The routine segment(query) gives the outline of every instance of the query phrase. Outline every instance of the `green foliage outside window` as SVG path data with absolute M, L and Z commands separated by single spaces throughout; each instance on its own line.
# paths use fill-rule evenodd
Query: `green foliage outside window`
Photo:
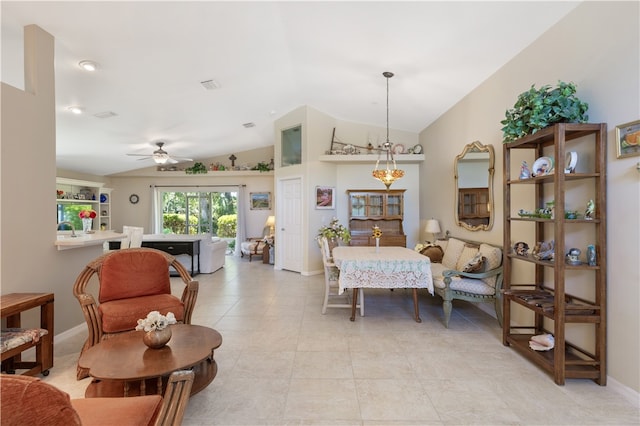
M 236 236 L 237 216 L 236 214 L 232 214 L 228 215 L 224 215 L 219 217 L 217 221 L 218 227 L 218 231 L 217 236 L 223 238 L 232 238 Z

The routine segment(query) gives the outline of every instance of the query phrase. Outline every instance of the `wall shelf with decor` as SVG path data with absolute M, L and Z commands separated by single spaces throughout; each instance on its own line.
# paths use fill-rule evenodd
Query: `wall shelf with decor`
M 101 231 L 112 230 L 111 204 L 111 196 L 112 188 L 100 188 L 100 205 L 98 215 L 99 213 L 99 228 Z
M 322 155 L 318 157 L 320 162 L 349 163 L 366 163 L 368 162 L 374 164 L 378 158 L 378 154 L 354 154 L 350 155 Z M 395 159 L 397 163 L 418 163 L 423 162 L 425 158 L 424 154 L 394 154 L 393 158 Z M 387 158 L 384 155 L 380 157 L 382 162 Z
M 375 240 L 372 236 L 373 227 L 378 226 L 382 232 L 380 246 L 397 246 L 406 247 L 406 236 L 403 230 L 403 219 L 404 215 L 403 202 L 405 189 L 401 190 L 347 190 L 349 201 L 349 228 L 351 235 L 351 245 L 358 246 L 375 246 Z
M 606 123 L 588 124 L 558 123 L 529 136 L 504 144 L 504 252 L 503 344 L 513 348 L 526 358 L 551 374 L 556 384 L 563 385 L 568 378 L 591 379 L 601 385 L 606 385 L 606 268 L 607 264 L 606 227 Z M 592 161 L 585 161 L 585 170 L 579 173 L 566 172 L 563 163 L 534 177 L 518 176 L 522 157 L 565 159 L 568 149 L 578 145 Z M 586 196 L 595 201 L 595 211 L 592 217 L 570 219 L 565 217 L 568 205 Z M 539 208 L 549 204 L 554 205 L 553 217 L 521 217 L 517 203 L 533 199 Z M 575 248 L 588 245 L 595 248 L 595 257 L 577 260 L 569 255 Z M 530 246 L 538 246 L 533 252 L 516 253 L 511 247 L 531 235 L 535 236 Z M 535 243 L 548 242 L 551 249 L 546 252 Z M 580 344 L 568 341 L 580 336 Z M 545 344 L 535 345 L 541 338 Z

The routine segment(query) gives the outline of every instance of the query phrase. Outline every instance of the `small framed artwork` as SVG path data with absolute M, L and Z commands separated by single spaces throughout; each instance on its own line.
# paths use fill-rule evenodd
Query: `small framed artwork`
M 250 210 L 271 210 L 271 192 L 250 192 Z
M 617 153 L 617 158 L 621 158 L 635 156 L 640 156 L 640 120 L 627 123 L 616 126 L 616 133 L 615 138 Z
M 316 209 L 335 209 L 335 197 L 334 199 L 335 192 L 335 188 L 322 186 L 316 186 Z

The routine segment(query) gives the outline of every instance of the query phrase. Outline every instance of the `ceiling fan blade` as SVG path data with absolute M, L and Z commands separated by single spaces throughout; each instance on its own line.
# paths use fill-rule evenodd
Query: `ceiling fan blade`
M 151 155 L 147 154 L 131 154 L 129 153 L 125 155 L 130 156 L 137 156 L 151 158 Z
M 171 159 L 173 159 L 177 161 L 194 161 L 193 159 L 184 157 L 179 157 L 171 156 Z
M 167 163 L 174 164 L 178 163 L 178 161 L 173 158 L 169 157 L 167 161 Z

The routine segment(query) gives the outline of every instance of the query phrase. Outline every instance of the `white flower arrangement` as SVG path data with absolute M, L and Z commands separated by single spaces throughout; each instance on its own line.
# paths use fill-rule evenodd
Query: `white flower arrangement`
M 145 332 L 165 329 L 168 325 L 177 323 L 175 316 L 172 312 L 168 312 L 166 316 L 162 315 L 157 311 L 151 311 L 145 319 L 138 319 L 136 329 L 137 331 L 144 330 Z

